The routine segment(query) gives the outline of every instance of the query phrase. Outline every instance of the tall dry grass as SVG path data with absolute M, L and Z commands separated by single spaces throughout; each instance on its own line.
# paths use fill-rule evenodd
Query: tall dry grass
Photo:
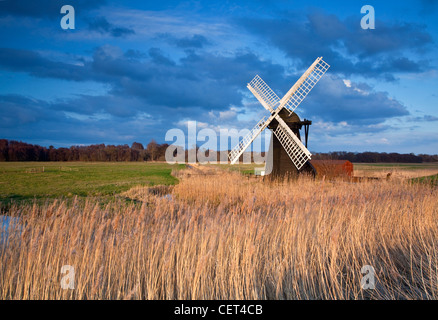
M 1 299 L 369 299 L 436 299 L 438 295 L 438 254 L 437 249 L 438 219 L 438 190 L 418 184 L 409 184 L 398 181 L 372 181 L 359 183 L 315 181 L 310 179 L 271 182 L 242 176 L 237 173 L 218 171 L 205 175 L 188 170 L 180 173 L 182 181 L 171 190 L 173 199 L 163 198 L 138 187 L 131 194 L 142 204 L 111 203 L 103 207 L 92 201 L 74 201 L 73 205 L 60 202 L 38 206 L 13 207 L 9 213 L 20 218 L 23 230 L 10 238 L 8 244 L 0 250 L 0 295 Z M 376 289 L 361 290 L 361 268 L 365 265 L 372 265 L 376 272 Z M 75 290 L 61 290 L 62 265 L 75 266 Z
M 367 169 L 354 169 L 354 176 L 361 177 L 372 177 L 376 178 L 385 179 L 390 173 L 391 179 L 405 180 L 408 179 L 436 175 L 438 172 L 436 168 L 414 169 L 397 168 L 397 167 L 392 168 L 388 168 L 376 170 L 371 167 Z

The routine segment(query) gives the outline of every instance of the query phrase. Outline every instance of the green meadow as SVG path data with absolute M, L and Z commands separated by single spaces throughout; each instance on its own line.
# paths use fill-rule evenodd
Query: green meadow
M 185 167 L 185 165 L 170 165 L 166 163 L 134 162 L 1 162 L 0 167 L 0 202 L 4 203 L 16 200 L 26 200 L 80 196 L 105 196 L 114 195 L 127 190 L 134 186 L 173 185 L 179 180 L 172 175 L 172 170 L 178 170 Z
M 104 197 L 113 196 L 136 186 L 172 185 L 179 181 L 172 175 L 173 171 L 183 169 L 186 165 L 171 165 L 159 162 L 0 162 L 0 203 L 2 204 L 19 201 L 27 201 L 51 199 L 62 197 Z M 393 170 L 398 170 L 402 172 L 424 172 L 420 177 L 416 176 L 413 181 L 437 183 L 438 175 L 429 173 L 438 173 L 438 163 L 414 164 L 378 164 L 354 164 L 356 173 L 360 174 L 365 172 L 385 172 Z M 235 166 L 225 165 L 213 165 L 224 169 L 235 170 L 245 174 L 254 174 L 254 168 L 263 166 L 252 164 L 240 164 Z
M 367 170 L 371 171 L 382 170 L 396 170 L 394 169 L 403 170 L 438 170 L 438 163 L 434 162 L 429 163 L 354 163 L 355 170 Z

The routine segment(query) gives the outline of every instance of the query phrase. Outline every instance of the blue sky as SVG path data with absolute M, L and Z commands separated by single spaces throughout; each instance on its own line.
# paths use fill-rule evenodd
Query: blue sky
M 436 154 L 438 150 L 438 46 L 438 4 L 438 0 L 398 1 L 185 1 L 37 0 L 32 1 L 2 0 L 0 6 L 0 137 L 43 145 L 66 146 L 84 144 L 130 144 L 135 141 L 146 144 L 152 139 L 162 143 L 167 130 L 174 128 L 187 130 L 186 121 L 197 121 L 200 128 L 210 128 L 218 131 L 222 128 L 250 129 L 267 113 L 246 88 L 246 84 L 258 73 L 280 97 L 292 86 L 306 68 L 320 55 L 332 67 L 296 111 L 301 117 L 313 120 L 309 141 L 309 150 L 316 152 L 339 151 L 368 151 Z M 375 30 L 362 30 L 360 8 L 367 3 L 375 8 L 376 26 Z M 60 25 L 62 15 L 59 10 L 67 3 L 75 8 L 75 30 L 63 30 Z

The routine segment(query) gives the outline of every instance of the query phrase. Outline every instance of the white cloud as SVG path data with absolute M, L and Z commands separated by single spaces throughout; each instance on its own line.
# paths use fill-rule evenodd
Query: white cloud
M 346 87 L 351 88 L 351 80 L 348 80 L 344 79 L 343 81 Z

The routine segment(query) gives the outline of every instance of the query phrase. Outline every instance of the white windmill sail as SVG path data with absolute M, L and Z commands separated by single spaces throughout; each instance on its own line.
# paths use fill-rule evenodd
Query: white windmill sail
M 274 112 L 275 108 L 280 100 L 279 98 L 271 88 L 270 88 L 257 74 L 252 81 L 246 86 L 254 95 L 258 100 L 266 109 L 272 113 Z
M 315 61 L 300 78 L 282 99 L 280 103 L 279 109 L 284 107 L 288 110 L 291 115 L 295 110 L 308 94 L 320 79 L 323 76 L 330 66 L 326 62 L 322 60 L 322 57 L 318 57 Z
M 300 170 L 304 165 L 307 161 L 311 159 L 311 154 L 308 149 L 307 149 L 284 121 L 284 120 L 277 116 L 276 119 L 279 123 L 277 127 L 273 132 L 281 144 L 291 160 L 297 169 Z
M 231 163 L 232 164 L 236 163 L 239 159 L 239 158 L 243 153 L 251 144 L 257 137 L 268 125 L 272 120 L 272 115 L 266 122 L 265 118 L 267 117 L 263 117 L 255 127 L 245 136 L 235 148 L 231 150 L 229 154 L 229 158 Z

